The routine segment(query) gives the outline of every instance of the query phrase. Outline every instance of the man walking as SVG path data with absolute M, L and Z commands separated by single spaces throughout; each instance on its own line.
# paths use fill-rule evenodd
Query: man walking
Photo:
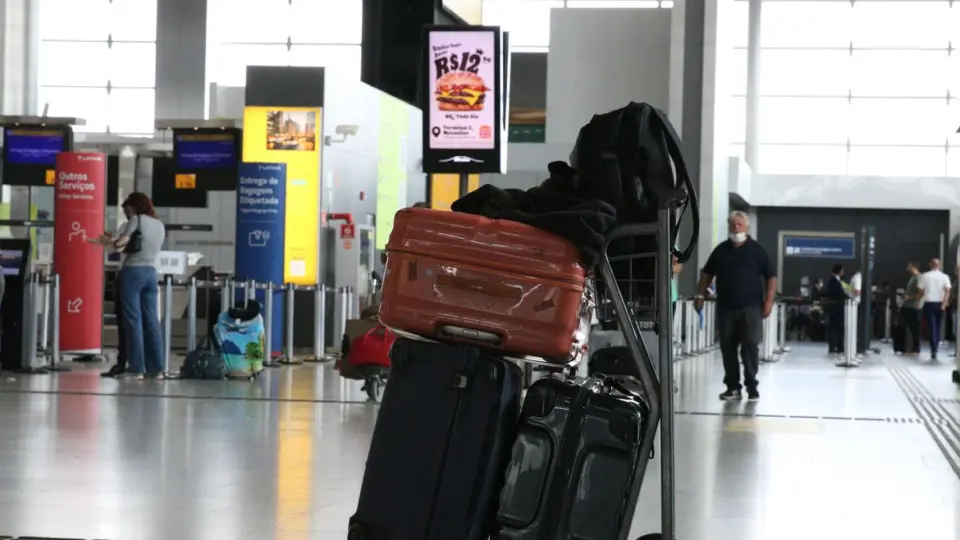
M 710 255 L 701 273 L 695 306 L 698 311 L 702 308 L 704 295 L 711 282 L 716 278 L 717 315 L 724 368 L 726 389 L 719 398 L 726 401 L 742 399 L 742 387 L 746 387 L 748 399 L 754 401 L 759 399 L 757 375 L 759 367 L 759 345 L 763 337 L 762 321 L 771 314 L 777 286 L 776 272 L 764 247 L 748 236 L 749 218 L 745 213 L 736 210 L 728 217 L 728 240 L 719 244 Z M 743 382 L 742 386 L 738 353 L 743 362 Z
M 917 263 L 911 261 L 907 266 L 907 271 L 910 277 L 905 289 L 903 303 L 901 307 L 901 319 L 907 331 L 904 342 L 905 355 L 916 356 L 920 353 L 921 339 L 921 314 L 923 295 L 919 286 L 921 275 Z
M 936 360 L 941 334 L 941 328 L 944 312 L 949 308 L 949 297 L 951 286 L 950 278 L 940 270 L 940 261 L 937 257 L 930 261 L 930 269 L 921 276 L 919 284 L 923 297 L 922 311 L 929 330 L 931 346 L 931 360 Z

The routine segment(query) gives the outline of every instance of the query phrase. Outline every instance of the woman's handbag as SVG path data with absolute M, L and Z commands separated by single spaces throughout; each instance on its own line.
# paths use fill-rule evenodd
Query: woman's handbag
M 350 344 L 349 351 L 345 361 L 352 366 L 367 365 L 372 365 L 384 367 L 390 367 L 389 352 L 396 338 L 394 333 L 381 324 L 364 334 L 354 338 Z
M 137 227 L 130 236 L 122 251 L 125 254 L 134 254 L 140 252 L 142 249 L 142 234 L 140 230 L 141 220 L 141 215 L 136 215 L 137 223 Z

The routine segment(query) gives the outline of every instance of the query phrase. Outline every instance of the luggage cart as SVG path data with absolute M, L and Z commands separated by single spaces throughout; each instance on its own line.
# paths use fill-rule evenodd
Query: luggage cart
M 675 208 L 684 203 L 685 196 L 676 198 L 665 208 L 658 210 L 658 221 L 654 223 L 621 225 L 606 235 L 606 252 L 615 241 L 635 237 L 656 238 L 657 252 L 614 257 L 603 254 L 597 270 L 598 303 L 604 309 L 598 309 L 598 317 L 605 328 L 611 329 L 615 326 L 623 333 L 630 355 L 636 363 L 639 387 L 648 403 L 650 416 L 641 434 L 641 455 L 645 459 L 653 454 L 657 427 L 661 428 L 660 450 L 661 464 L 661 532 L 644 535 L 639 540 L 673 540 L 675 535 L 674 416 L 673 343 L 672 304 L 671 300 L 672 252 Z M 655 259 L 655 279 L 634 279 L 635 263 L 648 263 L 651 258 Z M 659 363 L 653 362 L 642 332 L 654 330 L 657 335 Z M 691 193 L 691 207 L 696 214 L 695 195 Z M 644 471 L 640 470 L 638 485 L 642 485 Z M 698 228 L 695 216 L 694 239 Z M 629 535 L 629 527 L 620 536 Z M 636 500 L 638 493 L 630 494 Z M 646 462 L 637 465 L 645 468 Z M 654 291 L 653 298 L 647 293 Z

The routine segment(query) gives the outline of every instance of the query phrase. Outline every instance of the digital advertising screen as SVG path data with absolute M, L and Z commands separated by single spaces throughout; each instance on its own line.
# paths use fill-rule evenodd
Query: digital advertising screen
M 186 170 L 230 169 L 237 167 L 238 157 L 237 141 L 233 133 L 212 133 L 208 134 L 178 133 L 175 135 L 174 154 L 178 168 Z
M 285 283 L 312 284 L 317 281 L 320 225 L 320 179 L 321 163 L 320 140 L 322 129 L 322 109 L 318 107 L 245 107 L 244 112 L 243 162 L 260 164 L 281 163 L 286 165 L 285 208 L 283 250 Z
M 52 166 L 56 165 L 56 157 L 58 153 L 64 150 L 64 142 L 65 138 L 63 132 L 55 130 L 10 129 L 5 131 L 4 138 L 4 150 L 5 158 L 10 164 L 21 165 L 29 165 Z
M 502 34 L 497 27 L 427 27 L 424 41 L 426 45 L 424 73 L 426 77 L 424 100 L 424 171 L 430 173 L 464 173 L 501 172 L 500 152 L 502 129 Z

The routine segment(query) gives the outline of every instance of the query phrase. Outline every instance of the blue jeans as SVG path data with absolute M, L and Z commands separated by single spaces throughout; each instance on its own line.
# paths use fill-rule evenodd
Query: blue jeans
M 923 313 L 927 323 L 929 331 L 931 346 L 931 356 L 936 357 L 938 350 L 939 343 L 941 339 L 941 324 L 943 316 L 942 302 L 926 302 L 923 306 Z
M 135 267 L 123 267 L 120 273 L 121 301 L 123 314 L 121 323 L 124 327 L 126 336 L 126 351 L 128 363 L 128 373 L 161 373 L 163 369 L 163 346 L 158 311 L 158 290 L 156 269 L 152 267 Z

